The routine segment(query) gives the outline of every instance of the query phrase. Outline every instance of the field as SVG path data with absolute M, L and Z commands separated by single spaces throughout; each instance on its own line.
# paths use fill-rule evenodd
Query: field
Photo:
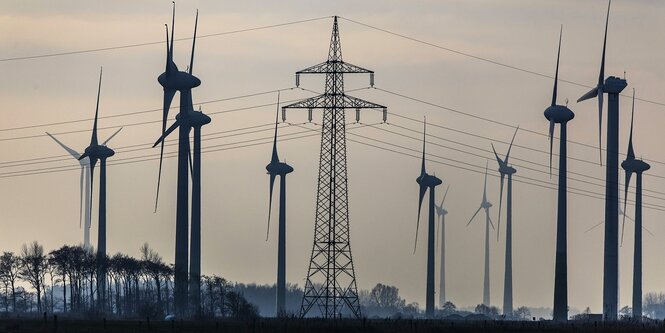
M 599 322 L 570 322 L 563 324 L 546 321 L 534 322 L 480 321 L 476 322 L 431 320 L 387 320 L 380 319 L 368 320 L 341 320 L 329 321 L 318 319 L 260 319 L 243 321 L 231 320 L 207 321 L 171 321 L 127 320 L 118 321 L 108 320 L 83 320 L 55 319 L 51 317 L 46 320 L 40 319 L 0 319 L 0 332 L 106 332 L 110 333 L 121 332 L 125 333 L 138 332 L 222 332 L 245 333 L 325 333 L 330 332 L 339 333 L 350 332 L 396 333 L 461 332 L 628 332 L 656 332 L 665 330 L 665 323 L 661 322 L 638 323 L 626 322 L 603 323 Z

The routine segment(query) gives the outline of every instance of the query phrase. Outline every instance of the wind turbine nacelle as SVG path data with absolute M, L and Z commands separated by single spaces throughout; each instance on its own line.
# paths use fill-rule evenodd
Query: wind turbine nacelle
M 624 88 L 626 88 L 627 84 L 626 80 L 618 77 L 613 76 L 609 76 L 605 81 L 603 89 L 605 93 L 618 94 L 622 92 Z
M 269 174 L 282 175 L 284 175 L 293 172 L 294 170 L 291 166 L 285 163 L 281 162 L 275 162 L 267 165 L 266 168 Z
M 555 106 L 550 106 L 544 111 L 544 115 L 547 120 L 553 121 L 556 123 L 564 123 L 569 121 L 574 118 L 574 113 L 568 108 L 564 106 L 558 105 L 553 105 Z
M 167 76 L 167 73 L 163 73 L 158 77 L 158 81 L 162 87 L 169 89 L 178 90 L 178 91 L 190 89 L 200 86 L 201 82 L 198 78 L 186 72 L 178 71 Z
M 199 127 L 210 123 L 211 122 L 211 118 L 201 112 L 197 112 L 195 111 L 189 113 L 187 119 L 188 117 L 188 121 L 192 126 L 196 127 L 199 126 Z
M 85 154 L 92 158 L 107 158 L 113 156 L 115 153 L 112 149 L 105 146 L 100 145 L 96 145 L 94 146 L 90 146 L 85 149 Z
M 516 173 L 516 169 L 511 166 L 505 165 L 501 165 L 498 171 L 503 174 L 511 175 L 515 173 Z
M 420 185 L 428 187 L 434 187 L 442 184 L 442 180 L 441 180 L 435 176 L 426 173 L 423 175 L 419 176 L 416 180 L 416 182 Z
M 622 168 L 627 171 L 630 172 L 642 172 L 646 171 L 650 169 L 650 165 L 647 163 L 641 160 L 635 159 L 631 159 L 633 160 L 626 160 L 621 163 Z

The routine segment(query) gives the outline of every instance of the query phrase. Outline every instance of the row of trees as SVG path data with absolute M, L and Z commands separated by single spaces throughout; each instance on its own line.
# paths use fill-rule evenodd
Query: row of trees
M 88 317 L 101 315 L 122 318 L 148 317 L 159 318 L 171 313 L 173 306 L 173 267 L 165 263 L 159 254 L 153 250 L 145 243 L 142 247 L 140 260 L 121 253 L 105 258 L 98 259 L 93 250 L 75 246 L 64 246 L 49 253 L 44 252 L 43 246 L 34 242 L 23 246 L 20 254 L 5 251 L 0 257 L 0 309 L 7 313 L 49 312 L 54 313 L 58 312 L 73 317 Z M 200 306 L 202 315 L 208 317 L 250 317 L 258 315 L 258 309 L 247 301 L 243 295 L 235 289 L 235 285 L 218 276 L 203 276 L 201 281 L 202 289 Z M 105 304 L 100 304 L 100 299 L 97 294 L 97 276 L 98 260 L 104 260 L 107 268 Z M 27 290 L 28 285 L 32 291 Z

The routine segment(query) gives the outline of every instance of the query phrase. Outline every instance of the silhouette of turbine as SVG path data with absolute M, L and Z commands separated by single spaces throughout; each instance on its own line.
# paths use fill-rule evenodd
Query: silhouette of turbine
M 294 171 L 292 167 L 284 162 L 280 162 L 277 151 L 277 134 L 279 111 L 279 93 L 278 91 L 277 111 L 275 119 L 275 126 L 274 137 L 271 161 L 266 167 L 267 172 L 270 176 L 270 191 L 267 232 L 266 236 L 266 240 L 268 239 L 270 224 L 273 190 L 275 179 L 278 175 L 280 178 L 280 184 L 278 238 L 278 256 L 276 292 L 276 316 L 282 316 L 286 315 L 285 301 L 286 285 L 286 191 L 286 175 Z
M 435 263 L 434 259 L 435 255 L 434 251 L 435 227 L 435 187 L 443 183 L 437 176 L 426 174 L 425 161 L 426 129 L 426 121 L 424 121 L 423 138 L 423 151 L 421 167 L 421 172 L 416 181 L 419 186 L 419 196 L 418 215 L 416 229 L 414 248 L 415 253 L 417 243 L 419 227 L 419 222 L 422 204 L 425 194 L 429 188 L 429 208 L 428 206 L 429 215 L 427 249 L 427 267 L 426 290 L 426 309 L 425 314 L 427 318 L 432 318 L 434 314 L 434 275 Z
M 603 316 L 605 320 L 616 320 L 618 312 L 618 222 L 618 193 L 619 161 L 618 152 L 619 130 L 619 95 L 627 84 L 625 80 L 614 76 L 609 76 L 603 84 L 608 24 L 611 0 L 608 4 L 600 72 L 597 87 L 593 89 L 578 99 L 578 102 L 598 96 L 599 114 L 599 139 L 600 137 L 600 125 L 602 121 L 602 115 L 603 93 L 608 93 L 607 146 L 605 188 L 606 186 L 605 203 L 604 263 L 603 282 Z
M 80 228 L 83 224 L 83 246 L 85 250 L 90 249 L 90 232 L 91 222 L 90 215 L 90 202 L 91 198 L 90 187 L 91 185 L 89 163 L 89 159 L 78 160 L 81 155 L 75 150 L 67 146 L 50 133 L 46 132 L 46 134 L 50 137 L 73 157 L 77 160 L 80 165 L 80 204 L 79 210 L 80 216 Z
M 549 122 L 550 158 L 550 176 L 552 167 L 552 151 L 554 136 L 553 138 L 555 124 L 560 124 L 560 134 L 558 186 L 558 195 L 555 261 L 554 301 L 553 314 L 553 320 L 558 321 L 566 321 L 568 317 L 567 280 L 567 122 L 574 118 L 574 113 L 566 106 L 556 105 L 557 97 L 558 75 L 561 45 L 562 27 L 561 28 L 557 56 L 557 60 L 551 105 L 544 112 L 544 116 Z
M 505 159 L 500 158 L 492 143 L 492 148 L 499 167 L 499 171 L 501 176 L 500 185 L 500 194 L 499 217 L 497 227 L 497 241 L 500 233 L 500 227 L 504 177 L 508 176 L 507 195 L 507 207 L 506 230 L 505 268 L 503 304 L 503 311 L 504 315 L 512 315 L 513 311 L 512 262 L 512 176 L 517 170 L 508 164 L 509 157 L 512 146 L 519 127 L 519 125 L 516 129 L 506 154 Z
M 435 205 L 435 211 L 439 221 L 438 227 L 440 228 L 440 233 L 437 232 L 440 238 L 438 244 L 440 247 L 440 274 L 439 297 L 439 306 L 442 307 L 445 303 L 445 236 L 445 217 L 448 212 L 444 207 L 445 198 L 446 198 L 450 185 L 446 189 L 440 205 Z
M 621 165 L 625 172 L 624 210 L 626 209 L 626 201 L 632 172 L 636 174 L 635 224 L 634 260 L 633 277 L 632 314 L 634 320 L 642 320 L 642 176 L 643 172 L 650 169 L 650 165 L 640 159 L 635 158 L 632 141 L 633 133 L 634 103 L 635 97 L 633 88 L 633 97 L 630 132 L 627 156 Z M 623 230 L 625 226 L 625 214 L 622 225 L 622 231 L 621 240 L 623 243 Z
M 485 249 L 484 272 L 483 297 L 483 304 L 490 307 L 490 285 L 489 281 L 490 269 L 489 262 L 490 258 L 489 249 L 489 238 L 490 230 L 489 232 L 490 225 L 494 230 L 494 227 L 489 214 L 489 208 L 493 206 L 487 199 L 486 191 L 487 179 L 487 165 L 486 163 L 485 180 L 484 179 L 483 197 L 480 206 L 476 212 L 473 215 L 467 224 L 468 227 L 475 217 L 480 211 L 482 208 L 485 212 L 486 219 L 485 232 Z
M 165 72 L 158 77 L 158 81 L 164 90 L 164 97 L 162 125 L 162 134 L 153 147 L 161 143 L 157 192 L 155 206 L 156 211 L 159 196 L 164 142 L 165 138 L 177 128 L 179 129 L 178 138 L 178 153 L 175 256 L 174 277 L 174 305 L 176 315 L 183 317 L 187 312 L 188 288 L 188 241 L 189 177 L 188 173 L 190 156 L 189 133 L 195 127 L 195 136 L 199 128 L 211 120 L 200 112 L 194 112 L 191 90 L 201 84 L 200 80 L 192 75 L 198 18 L 198 10 L 196 18 L 190 63 L 188 71 L 179 71 L 173 60 L 173 53 L 175 9 L 174 1 L 172 18 L 171 37 L 169 41 L 168 24 L 166 28 L 167 55 Z M 192 202 L 192 241 L 193 251 L 191 259 L 194 267 L 192 272 L 194 279 L 193 288 L 200 288 L 200 278 L 196 279 L 200 274 L 200 166 L 197 156 L 197 167 L 192 166 L 193 187 Z M 180 91 L 180 105 L 179 112 L 173 125 L 166 130 L 169 108 L 176 91 Z M 193 289 L 192 304 L 197 315 L 200 310 L 200 292 Z M 200 140 L 195 140 L 195 145 L 200 144 Z
M 110 137 L 100 145 L 98 141 L 97 129 L 100 93 L 101 92 L 102 72 L 100 69 L 100 74 L 95 115 L 90 145 L 86 148 L 84 152 L 78 159 L 81 160 L 88 158 L 90 162 L 91 193 L 93 193 L 92 188 L 95 166 L 98 160 L 100 161 L 99 190 L 99 203 L 97 257 L 97 284 L 98 310 L 101 314 L 105 312 L 106 296 L 106 273 L 107 269 L 106 258 L 106 159 L 114 155 L 114 151 L 105 145 L 120 131 L 117 131 Z

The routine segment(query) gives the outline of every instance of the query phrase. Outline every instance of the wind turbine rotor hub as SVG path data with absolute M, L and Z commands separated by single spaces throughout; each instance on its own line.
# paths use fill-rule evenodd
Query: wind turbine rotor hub
M 641 160 L 635 159 L 631 159 L 633 160 L 626 160 L 621 163 L 621 167 L 626 171 L 631 172 L 642 172 L 646 171 L 650 169 L 650 165 L 647 163 Z

